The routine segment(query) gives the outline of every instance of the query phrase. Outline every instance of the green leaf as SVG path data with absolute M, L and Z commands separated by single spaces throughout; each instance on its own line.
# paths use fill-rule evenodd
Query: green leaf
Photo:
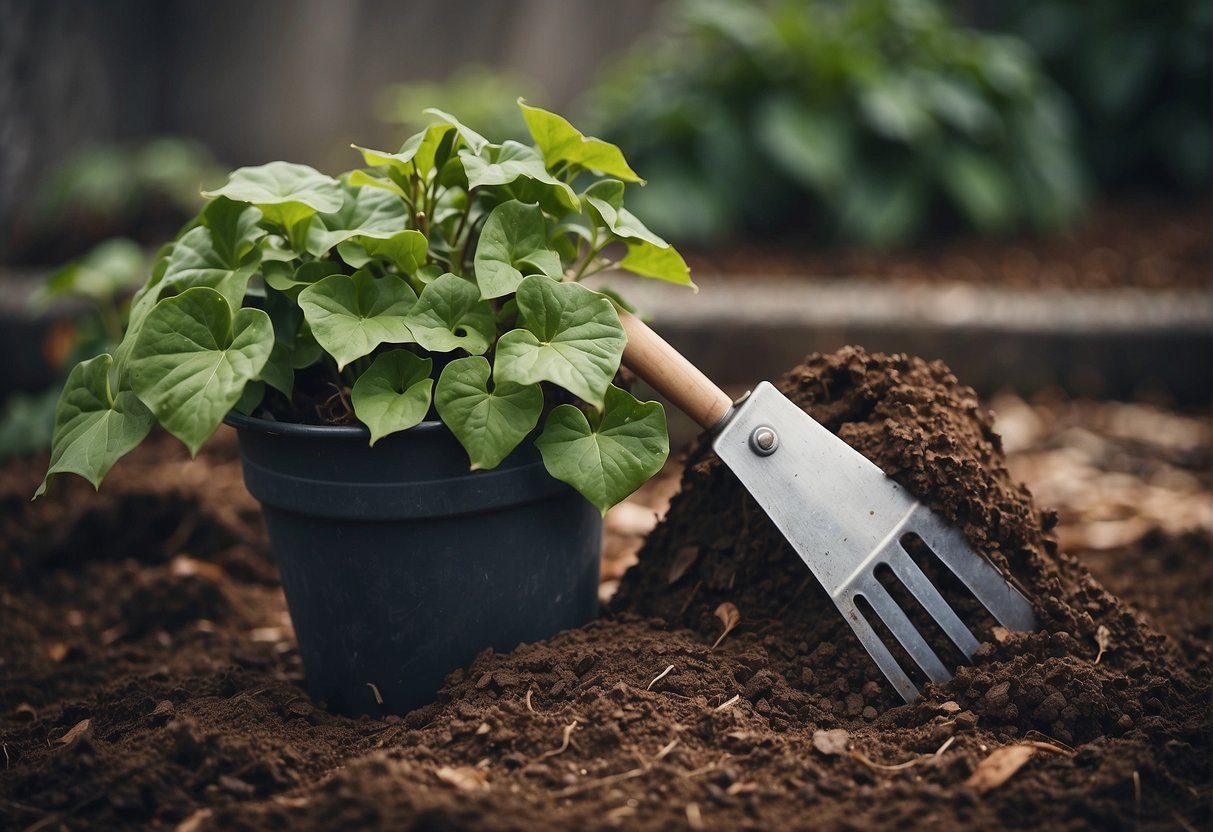
M 207 287 L 218 291 L 233 309 L 239 308 L 243 302 L 249 280 L 256 271 L 260 262 L 261 249 L 255 245 L 245 248 L 233 239 L 217 239 L 211 228 L 199 225 L 189 231 L 176 242 L 168 259 L 160 290 L 171 289 L 179 293 L 189 288 Z M 240 258 L 233 260 L 239 250 L 245 252 Z
M 640 402 L 624 390 L 611 386 L 606 392 L 603 414 L 587 415 L 572 405 L 561 405 L 551 412 L 536 443 L 549 473 L 574 487 L 605 515 L 607 509 L 621 501 L 660 470 L 668 455 L 668 440 L 664 410 L 657 402 Z
M 416 173 L 423 175 L 435 166 L 437 152 L 445 136 L 455 128 L 453 124 L 441 123 L 427 126 L 423 131 L 408 138 L 397 153 L 389 153 L 351 145 L 360 151 L 367 165 L 387 167 L 399 175 L 406 178 Z
M 356 416 L 371 430 L 371 445 L 384 436 L 413 427 L 423 421 L 430 406 L 433 381 L 430 377 L 432 366 L 432 359 L 421 358 L 406 350 L 392 350 L 378 356 L 353 385 L 351 399 Z
M 852 163 L 853 140 L 849 118 L 835 111 L 809 105 L 798 95 L 779 95 L 765 100 L 756 113 L 756 138 L 780 169 L 808 188 L 818 191 L 828 201 L 831 191 L 840 186 Z
M 475 273 L 482 297 L 488 299 L 500 297 L 516 290 L 524 277 L 523 267 L 527 269 L 526 274 L 541 273 L 554 280 L 559 280 L 564 274 L 558 255 L 548 247 L 546 223 L 540 207 L 511 200 L 499 205 L 490 213 L 482 229 L 474 258 Z
M 454 127 L 459 136 L 474 153 L 479 154 L 484 147 L 489 144 L 487 139 L 480 134 L 464 125 L 455 117 L 437 108 L 426 108 L 423 113 L 437 117 L 441 121 Z
M 152 270 L 146 283 L 137 291 L 132 299 L 128 316 L 127 327 L 122 340 L 114 352 L 114 361 L 117 374 L 121 380 L 125 375 L 128 357 L 148 314 L 158 301 L 163 287 L 163 279 L 175 244 L 170 242 L 160 248 L 153 262 Z
M 461 348 L 474 355 L 480 355 L 486 352 L 496 333 L 493 306 L 488 302 L 480 299 L 480 293 L 474 283 L 448 272 L 425 286 L 407 318 L 407 326 L 416 342 L 430 352 L 447 352 Z
M 467 451 L 472 470 L 496 468 L 535 427 L 543 408 L 543 394 L 538 384 L 524 385 L 500 382 L 490 392 L 489 385 L 491 370 L 488 360 L 479 355 L 455 360 L 448 364 L 439 378 L 435 393 L 435 404 L 439 415 Z
M 624 183 L 615 179 L 605 179 L 596 182 L 587 189 L 583 196 L 590 208 L 591 213 L 599 225 L 605 227 L 617 237 L 645 241 L 659 247 L 668 247 L 669 243 L 649 230 L 637 217 L 623 207 Z
M 554 177 L 547 171 L 542 157 L 532 148 L 515 141 L 508 140 L 500 146 L 488 146 L 488 152 L 482 156 L 463 152 L 460 157 L 467 176 L 469 188 L 507 185 L 523 178 L 544 186 L 553 193 L 561 206 L 570 211 L 579 211 L 579 201 L 572 188 Z
M 952 148 L 942 156 L 940 173 L 943 185 L 971 224 L 983 233 L 989 234 L 1007 231 L 1015 224 L 1019 207 L 1018 194 L 1012 180 L 999 165 L 987 156 L 966 148 Z
M 562 117 L 537 107 L 528 106 L 519 98 L 519 104 L 529 131 L 542 152 L 545 163 L 549 168 L 564 163 L 575 165 L 629 182 L 643 182 L 631 168 L 618 147 L 602 140 L 585 136 Z
M 619 267 L 639 275 L 690 287 L 697 291 L 697 286 L 690 280 L 690 270 L 681 255 L 671 246 L 661 247 L 644 240 L 627 240 L 627 253 L 619 263 Z
M 207 204 L 201 214 L 202 223 L 212 231 L 212 244 L 218 257 L 225 262 L 233 264 L 239 263 L 260 241 L 267 233 L 259 224 L 264 214 L 257 208 L 243 203 L 220 197 Z
M 225 196 L 233 200 L 252 204 L 261 209 L 266 220 L 289 232 L 301 221 L 318 212 L 333 212 L 340 209 L 343 201 L 341 183 L 305 165 L 278 161 L 259 166 L 239 168 L 230 175 L 227 183 L 219 189 L 202 193 L 208 197 Z
M 45 493 L 54 474 L 69 472 L 82 476 L 96 488 L 115 462 L 139 444 L 150 431 L 153 424 L 153 415 L 132 391 L 120 388 L 116 397 L 111 394 L 109 376 L 113 360 L 109 354 L 103 354 L 79 364 L 72 370 L 61 393 L 56 411 L 50 462 L 47 473 L 34 496 L 40 496 Z
M 129 358 L 132 389 L 168 431 L 183 441 L 194 455 L 240 398 L 247 382 L 256 379 L 269 358 L 275 341 L 270 317 L 262 310 L 242 307 L 234 314 L 222 295 L 211 288 L 196 287 L 160 302 L 148 315 Z
M 406 323 L 407 315 L 417 300 L 416 294 L 402 278 L 392 276 L 376 279 L 364 270 L 351 275 L 332 275 L 306 288 L 300 293 L 298 301 L 313 334 L 322 347 L 336 360 L 339 370 L 351 361 L 369 354 L 382 343 L 410 343 L 414 340 Z
M 100 304 L 111 304 L 117 296 L 138 283 L 146 267 L 145 256 L 140 246 L 132 240 L 124 238 L 112 238 L 97 245 L 78 261 L 68 264 L 51 275 L 36 296 L 37 302 L 44 303 L 59 297 L 81 297 L 90 299 Z
M 281 292 L 286 292 L 311 285 L 328 276 L 341 273 L 341 264 L 331 260 L 316 260 L 303 263 L 293 269 L 289 263 L 273 262 L 264 265 L 263 273 L 266 285 Z
M 344 192 L 344 202 L 336 212 L 318 213 L 312 219 L 307 231 L 306 246 L 309 253 L 319 258 L 335 246 L 347 240 L 386 239 L 401 232 L 408 220 L 408 211 L 402 199 L 386 190 L 370 187 L 345 187 Z
M 536 275 L 525 279 L 518 288 L 516 297 L 523 329 L 511 330 L 497 341 L 494 376 L 498 383 L 533 384 L 544 380 L 555 383 L 596 407 L 601 407 L 604 393 L 618 369 L 627 339 L 614 307 L 608 299 L 576 283 L 557 283 L 545 277 Z
M 372 259 L 385 261 L 394 264 L 402 273 L 411 274 L 417 271 L 425 262 L 428 252 L 428 243 L 426 237 L 417 230 L 407 229 L 384 238 L 362 237 L 338 245 L 338 250 L 344 260 L 355 268 L 360 268 Z

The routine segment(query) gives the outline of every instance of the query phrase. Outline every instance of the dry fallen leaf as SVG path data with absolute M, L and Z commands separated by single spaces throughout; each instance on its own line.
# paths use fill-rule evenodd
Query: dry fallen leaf
M 1025 744 L 1017 744 L 997 749 L 982 761 L 966 781 L 964 785 L 971 788 L 979 794 L 983 794 L 1000 786 L 1009 780 L 1036 753 L 1036 746 Z
M 1093 663 L 1098 664 L 1101 660 L 1103 655 L 1109 646 L 1110 642 L 1110 631 L 1105 625 L 1099 625 L 1095 634 L 1095 640 L 1098 647 L 1098 653 Z
M 714 613 L 717 618 L 723 623 L 724 628 L 717 640 L 712 646 L 714 650 L 732 630 L 740 623 L 741 617 L 738 608 L 730 602 L 723 602 L 716 609 Z
M 66 745 L 83 735 L 87 735 L 91 727 L 91 719 L 87 718 L 80 721 L 61 737 L 56 740 L 57 743 Z
M 672 585 L 682 578 L 697 559 L 699 554 L 699 548 L 696 546 L 684 546 L 677 551 L 673 562 L 670 567 L 668 575 L 668 583 Z
M 819 752 L 827 756 L 841 755 L 846 752 L 849 741 L 849 733 L 844 729 L 839 728 L 826 730 L 818 730 L 814 732 L 812 740 L 813 747 Z
M 437 769 L 435 773 L 438 779 L 463 791 L 480 791 L 489 789 L 486 772 L 470 766 L 449 767 L 444 766 Z

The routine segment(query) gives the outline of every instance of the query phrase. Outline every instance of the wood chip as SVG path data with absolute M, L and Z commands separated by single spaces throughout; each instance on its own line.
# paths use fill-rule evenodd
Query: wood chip
M 673 584 L 683 577 L 699 556 L 699 546 L 684 546 L 677 551 L 668 573 L 668 583 Z
M 971 788 L 979 794 L 984 794 L 1004 784 L 1022 768 L 1035 754 L 1038 749 L 1036 745 L 1020 743 L 996 749 L 982 761 L 966 781 L 964 785 Z
M 840 755 L 846 753 L 849 742 L 849 732 L 844 729 L 839 728 L 826 730 L 818 730 L 814 732 L 812 740 L 813 747 L 819 752 L 827 756 Z
M 91 719 L 87 718 L 80 721 L 62 736 L 54 742 L 65 745 L 71 743 L 79 737 L 86 735 L 90 732 L 91 726 Z
M 469 766 L 450 767 L 444 766 L 437 769 L 435 773 L 438 779 L 462 791 L 481 791 L 488 790 L 487 773 L 480 769 Z
M 713 651 L 730 632 L 740 623 L 741 617 L 738 608 L 730 602 L 723 602 L 716 609 L 714 614 L 722 623 L 724 628 L 717 640 L 712 646 Z

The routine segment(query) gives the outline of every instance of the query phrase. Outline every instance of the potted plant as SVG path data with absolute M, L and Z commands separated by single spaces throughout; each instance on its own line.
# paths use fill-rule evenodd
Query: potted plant
M 236 170 L 178 237 L 159 252 L 149 278 L 132 300 L 121 345 L 73 368 L 58 405 L 50 465 L 40 495 L 56 473 L 75 472 L 98 487 L 107 470 L 159 424 L 195 453 L 225 419 L 239 431 L 247 487 L 261 501 L 312 694 L 345 713 L 399 712 L 430 700 L 446 674 L 486 647 L 505 648 L 587 622 L 595 613 L 601 515 L 660 469 L 669 451 L 664 412 L 614 384 L 626 339 L 613 300 L 580 284 L 583 278 L 609 266 L 692 287 L 683 258 L 623 207 L 625 183 L 641 183 L 616 146 L 582 135 L 561 116 L 519 103 L 535 144 L 493 143 L 444 112 L 394 153 L 358 148 L 366 166 L 332 178 L 303 165 L 278 162 Z

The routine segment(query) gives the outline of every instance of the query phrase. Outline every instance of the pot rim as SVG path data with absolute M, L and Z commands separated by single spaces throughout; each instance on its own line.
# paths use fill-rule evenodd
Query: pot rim
M 268 434 L 302 438 L 327 439 L 340 439 L 369 438 L 370 430 L 364 425 L 313 425 L 279 421 L 244 415 L 231 411 L 223 418 L 224 423 L 234 428 L 251 430 Z M 426 420 L 402 432 L 415 435 L 443 432 L 449 432 L 449 428 L 441 420 Z

